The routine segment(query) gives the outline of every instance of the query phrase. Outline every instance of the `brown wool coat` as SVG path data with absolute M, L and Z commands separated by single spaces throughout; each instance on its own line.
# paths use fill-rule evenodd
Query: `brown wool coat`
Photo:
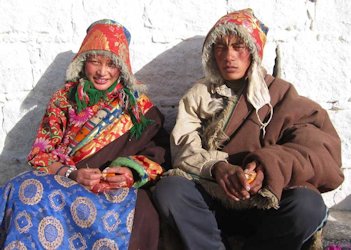
M 321 192 L 326 192 L 337 188 L 342 182 L 344 177 L 341 168 L 341 144 L 340 139 L 330 120 L 327 111 L 311 100 L 298 94 L 292 84 L 280 79 L 276 79 L 269 75 L 265 75 L 265 80 L 270 92 L 273 115 L 272 119 L 266 127 L 264 135 L 254 108 L 247 99 L 246 90 L 241 94 L 224 130 L 225 134 L 229 137 L 221 149 L 206 150 L 204 138 L 201 134 L 205 121 L 212 120 L 216 109 L 212 105 L 219 98 L 216 93 L 211 92 L 211 84 L 202 79 L 190 89 L 180 102 L 176 126 L 172 132 L 171 143 L 174 170 L 169 174 L 190 177 L 198 176 L 200 182 L 210 194 L 222 200 L 237 209 L 254 206 L 261 208 L 277 207 L 284 189 L 299 187 L 306 187 Z M 235 165 L 244 166 L 251 161 L 255 160 L 263 167 L 265 176 L 263 186 L 263 192 L 242 204 L 229 202 L 222 190 L 214 181 L 209 181 L 211 168 L 214 163 L 223 160 Z M 258 111 L 259 118 L 264 122 L 268 121 L 270 109 L 267 104 Z M 226 94 L 225 88 L 216 92 Z
M 339 137 L 330 120 L 327 112 L 316 103 L 299 95 L 291 84 L 280 79 L 275 79 L 269 75 L 264 78 L 268 85 L 274 112 L 273 117 L 266 129 L 266 133 L 263 139 L 256 115 L 252 108 L 245 98 L 245 94 L 241 96 L 225 132 L 232 138 L 222 150 L 229 154 L 229 163 L 243 165 L 255 159 L 263 166 L 265 174 L 265 185 L 279 200 L 283 189 L 299 186 L 306 186 L 324 192 L 337 188 L 343 182 L 343 175 L 341 171 L 341 145 Z M 260 109 L 259 114 L 261 118 L 266 117 L 269 111 L 267 107 Z

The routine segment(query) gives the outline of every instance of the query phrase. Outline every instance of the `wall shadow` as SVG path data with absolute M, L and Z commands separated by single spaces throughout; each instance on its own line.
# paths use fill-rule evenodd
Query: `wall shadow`
M 351 201 L 351 195 L 348 195 L 347 197 L 337 204 L 333 206 L 332 205 L 332 209 L 341 210 L 346 210 L 350 211 L 351 209 L 351 205 L 350 207 Z
M 204 37 L 196 36 L 183 41 L 159 55 L 135 73 L 137 79 L 145 83 L 148 89 L 148 93 L 151 98 L 165 116 L 165 128 L 170 131 L 174 124 L 179 99 L 192 84 L 203 75 L 201 63 L 201 50 Z M 68 51 L 58 54 L 20 106 L 20 110 L 30 110 L 15 125 L 7 135 L 5 141 L 3 149 L 0 155 L 0 185 L 4 184 L 7 180 L 26 170 L 31 169 L 27 163 L 26 158 L 30 150 L 36 135 L 38 127 L 50 98 L 55 91 L 62 87 L 64 83 L 66 70 L 74 55 L 73 51 Z
M 204 40 L 204 36 L 195 36 L 179 43 L 175 46 L 163 52 L 135 73 L 137 79 L 145 83 L 148 89 L 148 95 L 159 108 L 166 118 L 165 125 L 166 130 L 170 131 L 174 126 L 177 110 L 179 100 L 194 83 L 197 80 L 203 77 L 203 73 L 201 61 L 201 55 L 202 45 Z
M 5 141 L 3 149 L 0 155 L 0 185 L 10 178 L 25 170 L 30 169 L 27 163 L 26 159 L 36 135 L 39 124 L 42 118 L 49 100 L 54 92 L 63 86 L 64 84 L 66 70 L 74 55 L 73 51 L 68 51 L 58 54 L 46 70 L 35 86 L 26 97 L 20 107 L 21 111 L 30 110 L 15 125 L 7 135 Z

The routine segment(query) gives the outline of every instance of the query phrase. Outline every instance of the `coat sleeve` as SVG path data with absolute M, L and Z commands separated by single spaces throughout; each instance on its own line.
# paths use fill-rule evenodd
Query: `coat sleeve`
M 200 84 L 197 84 L 187 92 L 179 102 L 178 113 L 175 126 L 171 134 L 171 149 L 173 164 L 173 168 L 179 168 L 188 173 L 194 174 L 206 178 L 211 178 L 211 168 L 217 161 L 227 161 L 228 154 L 226 152 L 215 150 L 208 150 L 204 149 L 200 135 L 204 121 L 210 119 L 214 112 L 211 107 L 210 102 L 211 99 L 206 87 Z
M 263 167 L 265 171 L 265 182 L 272 191 L 280 198 L 282 189 L 297 186 L 308 186 L 316 188 L 321 192 L 329 191 L 338 187 L 343 182 L 343 175 L 341 169 L 341 144 L 340 139 L 330 120 L 327 111 L 322 108 L 316 103 L 304 97 L 298 96 L 293 87 L 290 90 L 274 109 L 274 114 L 267 131 L 263 146 L 248 155 L 245 160 L 246 163 L 256 159 Z
M 49 166 L 57 161 L 65 165 L 75 166 L 73 161 L 60 146 L 62 142 L 66 129 L 68 121 L 67 100 L 64 89 L 63 89 L 56 92 L 50 100 L 47 108 L 38 130 L 37 135 L 30 152 L 27 158 L 30 165 L 34 167 L 35 169 L 45 171 L 49 173 L 54 173 L 57 171 Z
M 169 168 L 170 163 L 169 148 L 169 134 L 163 129 L 163 116 L 157 107 L 153 107 L 145 114 L 147 118 L 153 120 L 152 124 L 147 127 L 139 139 L 126 145 L 126 147 L 132 146 L 133 148 L 129 150 L 132 154 L 120 157 L 113 161 L 111 165 L 122 165 L 128 167 L 133 170 L 133 172 L 136 178 L 135 182 L 133 186 L 137 188 L 143 186 L 147 183 L 155 181 L 163 172 L 165 169 Z

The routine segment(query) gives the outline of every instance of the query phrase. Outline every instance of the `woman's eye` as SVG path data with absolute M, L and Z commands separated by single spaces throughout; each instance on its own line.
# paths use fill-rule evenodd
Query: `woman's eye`
M 95 60 L 89 60 L 89 64 L 90 63 L 94 65 L 99 65 L 99 62 Z
M 112 68 L 116 68 L 117 66 L 113 63 L 109 64 L 108 63 L 108 67 Z

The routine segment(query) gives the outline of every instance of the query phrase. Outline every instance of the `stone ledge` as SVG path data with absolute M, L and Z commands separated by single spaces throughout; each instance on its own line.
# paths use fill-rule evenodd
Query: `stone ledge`
M 330 212 L 327 224 L 326 225 L 323 230 L 323 245 L 326 250 L 351 250 L 351 210 L 340 210 L 330 209 Z

